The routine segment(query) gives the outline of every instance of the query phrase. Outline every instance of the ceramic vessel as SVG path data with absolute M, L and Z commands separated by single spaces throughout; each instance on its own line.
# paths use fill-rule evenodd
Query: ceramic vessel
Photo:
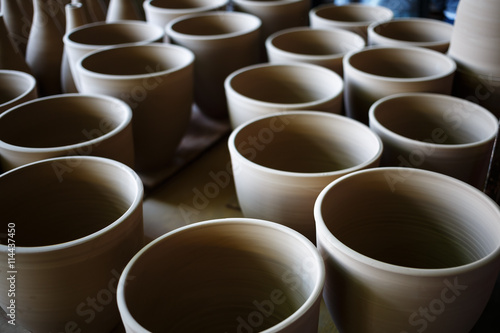
M 16 49 L 20 52 L 23 58 L 25 55 L 27 42 L 32 19 L 32 13 L 26 13 L 23 7 L 19 6 L 18 2 L 14 0 L 0 0 L 2 14 L 4 18 L 5 25 L 8 32 L 8 36 L 14 44 Z M 33 3 L 30 1 L 23 1 L 23 3 Z
M 460 68 L 470 72 L 481 74 L 491 75 L 495 77 L 500 77 L 500 43 L 498 43 L 500 36 L 500 23 L 498 19 L 498 15 L 500 11 L 500 2 L 493 0 L 473 1 L 475 0 L 461 0 L 457 8 L 453 32 L 451 37 L 448 55 L 456 61 Z
M 25 72 L 10 70 L 0 70 L 0 115 L 4 112 L 13 107 L 24 102 L 37 98 L 38 96 L 36 79 L 31 75 Z
M 363 49 L 366 45 L 362 37 L 352 32 L 340 29 L 316 29 L 308 27 L 300 27 L 296 28 L 285 29 L 277 32 L 268 37 L 265 44 L 269 62 L 274 63 L 307 63 L 319 65 L 332 70 L 341 76 L 343 76 L 342 60 L 345 54 L 351 51 Z
M 332 181 L 348 173 L 365 168 L 378 167 L 382 151 L 382 140 L 365 125 L 341 115 L 312 111 L 293 111 L 268 115 L 245 123 L 235 129 L 230 136 L 228 142 L 238 202 L 245 217 L 264 219 L 280 223 L 296 230 L 315 243 L 316 237 L 313 212 L 314 203 L 321 190 Z
M 336 180 L 326 187 L 317 198 L 314 211 L 318 233 L 318 247 L 326 265 L 326 282 L 323 296 L 337 328 L 341 332 L 469 332 L 482 313 L 489 299 L 500 269 L 500 207 L 484 193 L 465 183 L 449 176 L 425 170 L 402 168 L 385 168 L 381 167 L 352 173 Z
M 308 12 L 312 3 L 308 0 L 232 0 L 233 10 L 244 12 L 254 15 L 260 18 L 262 22 L 262 43 L 264 43 L 265 39 L 273 33 L 285 29 L 302 26 L 309 26 L 309 21 Z
M 442 53 L 432 50 L 416 47 L 394 47 L 372 46 L 359 51 L 355 51 L 348 54 L 343 58 L 345 89 L 344 95 L 346 115 L 368 125 L 368 112 L 371 105 L 379 99 L 396 93 L 415 92 L 429 92 L 445 94 L 451 94 L 456 65 L 454 61 Z
M 324 267 L 318 251 L 306 238 L 292 230 L 275 223 L 255 219 L 232 218 L 204 221 L 179 228 L 156 239 L 141 250 L 129 263 L 123 273 L 118 286 L 118 304 L 126 333 L 171 331 L 186 332 L 277 332 L 316 333 L 318 329 L 319 311 L 324 280 Z M 171 255 L 180 252 L 182 256 Z
M 371 24 L 368 28 L 367 35 L 368 45 L 395 46 L 411 46 L 422 47 L 432 49 L 443 53 L 447 52 L 453 30 L 453 25 L 449 23 L 435 19 L 421 18 L 403 18 L 395 19 L 385 22 L 378 22 Z
M 381 162 L 381 166 L 400 166 L 424 169 L 442 173 L 459 179 L 481 190 L 484 189 L 490 160 L 495 140 L 498 133 L 498 120 L 489 111 L 478 105 L 463 99 L 439 94 L 419 93 L 406 93 L 393 95 L 380 99 L 371 106 L 369 113 L 369 120 L 370 128 L 381 137 L 384 144 L 384 150 Z
M 132 0 L 110 0 L 107 8 L 106 17 L 106 22 L 115 22 L 125 20 L 143 20 L 142 14 L 139 10 L 138 1 Z
M 218 11 L 225 11 L 230 1 L 226 0 L 145 0 L 143 4 L 146 20 L 151 23 L 158 25 L 163 28 L 172 20 L 180 16 L 193 14 L 201 12 Z
M 191 115 L 193 100 L 194 61 L 195 55 L 189 50 L 180 46 L 163 43 L 154 43 L 147 45 L 136 45 L 122 46 L 98 50 L 84 56 L 77 64 L 77 68 L 81 82 L 81 93 L 101 94 L 117 97 L 129 104 L 133 111 L 132 125 L 136 158 L 135 159 L 136 170 L 141 171 L 163 169 L 172 161 L 176 150 L 187 129 Z
M 344 86 L 342 78 L 333 71 L 317 65 L 303 63 L 287 64 L 278 64 L 264 63 L 246 67 L 232 73 L 225 79 L 225 87 L 231 125 L 234 128 L 252 119 L 272 113 L 293 110 L 310 110 L 323 111 L 338 114 L 342 113 L 342 101 Z
M 230 73 L 246 66 L 258 63 L 260 51 L 259 46 L 259 37 L 261 26 L 261 20 L 255 16 L 250 14 L 234 12 L 215 11 L 195 14 L 180 17 L 169 22 L 166 28 L 166 33 L 172 43 L 183 46 L 191 50 L 195 55 L 195 102 L 202 112 L 212 118 L 228 118 L 228 113 L 224 85 L 224 80 Z
M 0 11 L 0 48 L 2 53 L 0 57 L 0 69 L 9 70 L 14 70 L 23 71 L 30 74 L 32 73 L 24 58 L 24 56 L 14 39 L 13 40 L 14 35 L 9 32 L 5 23 L 4 14 Z
M 70 33 L 74 29 L 87 23 L 88 23 L 87 18 L 85 7 L 79 2 L 75 3 L 67 4 L 65 8 L 66 20 L 66 34 Z M 77 93 L 78 91 L 74 82 L 70 67 L 69 61 L 67 55 L 66 47 L 64 47 L 61 65 L 61 88 L 63 93 Z
M 11 231 L 11 238 L 2 238 L 0 249 L 1 256 L 6 258 L 15 240 L 15 262 L 12 268 L 5 259 L 0 265 L 1 271 L 15 277 L 15 300 L 16 326 L 35 332 L 65 332 L 69 330 L 95 333 L 112 331 L 119 323 L 119 314 L 115 299 L 117 283 L 121 272 L 127 263 L 143 245 L 143 225 L 142 210 L 143 188 L 139 177 L 129 168 L 118 162 L 103 158 L 79 156 L 44 160 L 20 167 L 0 175 L 0 198 L 2 202 L 0 213 L 3 228 Z M 5 313 L 10 313 L 9 307 L 13 298 L 5 292 L 0 295 L 0 303 Z M 9 290 L 10 281 L 5 278 L 0 280 L 0 290 Z
M 29 101 L 12 108 L 0 115 L 0 164 L 4 171 L 26 164 L 40 160 L 59 156 L 86 155 L 100 156 L 116 160 L 130 167 L 134 167 L 134 148 L 132 132 L 132 109 L 121 100 L 101 95 L 67 94 L 44 97 Z
M 338 28 L 348 30 L 356 33 L 363 37 L 367 42 L 367 30 L 369 25 L 375 22 L 382 22 L 391 20 L 395 16 L 392 10 L 383 6 L 375 6 L 363 4 L 356 4 L 356 3 L 337 6 L 331 3 L 315 6 L 309 10 L 310 26 L 314 28 Z
M 26 61 L 37 81 L 40 95 L 43 96 L 58 94 L 62 92 L 60 76 L 61 70 L 61 64 L 64 45 L 62 39 L 65 29 L 59 20 L 61 15 L 64 17 L 64 6 L 62 9 L 56 0 L 33 0 L 34 14 L 26 49 Z
M 73 79 L 78 90 L 80 89 L 79 84 L 79 80 L 76 69 L 76 65 L 81 58 L 91 52 L 99 49 L 113 46 L 126 45 L 140 45 L 163 41 L 165 34 L 164 30 L 157 26 L 145 22 L 129 20 L 111 23 L 101 21 L 87 24 L 74 29 L 64 35 L 63 40 L 67 55 Z

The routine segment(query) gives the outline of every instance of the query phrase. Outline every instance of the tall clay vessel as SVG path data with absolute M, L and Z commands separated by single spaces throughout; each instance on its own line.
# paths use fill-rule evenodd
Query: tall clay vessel
M 107 22 L 112 22 L 122 20 L 143 20 L 142 16 L 136 3 L 132 0 L 110 0 L 107 12 L 106 19 Z
M 60 19 L 65 14 L 61 12 L 60 2 L 56 0 L 33 0 L 33 7 L 34 11 L 32 23 L 26 51 L 26 60 L 38 82 L 41 96 L 52 95 L 62 93 L 60 76 L 63 51 L 63 43 L 62 39 L 65 29 Z

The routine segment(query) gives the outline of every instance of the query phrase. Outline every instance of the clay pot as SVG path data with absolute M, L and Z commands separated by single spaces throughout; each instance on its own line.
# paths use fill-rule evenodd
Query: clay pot
M 24 102 L 37 98 L 38 96 L 36 79 L 31 75 L 22 71 L 8 70 L 0 70 L 0 115 L 4 112 L 13 107 Z
M 448 49 L 453 29 L 452 24 L 434 19 L 422 18 L 400 18 L 384 22 L 378 22 L 371 24 L 368 28 L 368 45 L 395 46 L 411 46 L 422 47 L 435 50 L 445 54 Z
M 153 0 L 147 0 L 143 2 L 143 6 L 146 18 L 146 21 L 157 25 L 163 28 L 172 20 L 178 17 L 202 12 L 217 11 L 225 11 L 229 1 L 227 0 Z
M 245 67 L 230 74 L 225 81 L 225 87 L 231 125 L 234 128 L 252 119 L 273 113 L 290 110 L 310 110 L 323 111 L 338 114 L 342 113 L 342 102 L 344 86 L 342 78 L 336 73 L 321 66 L 303 63 L 285 64 L 264 63 Z
M 361 4 L 357 4 L 335 5 L 330 3 L 316 6 L 309 10 L 310 26 L 314 28 L 338 28 L 348 30 L 357 33 L 367 41 L 367 30 L 369 25 L 375 22 L 382 22 L 391 20 L 394 16 L 393 10 L 383 6 L 376 6 Z
M 381 166 L 400 166 L 418 168 L 439 172 L 459 179 L 481 190 L 484 189 L 493 148 L 498 131 L 498 120 L 489 111 L 478 105 L 463 99 L 439 94 L 419 93 L 406 93 L 393 95 L 380 99 L 371 106 L 369 113 L 369 120 L 370 128 L 381 137 L 384 144 L 384 149 L 381 162 Z
M 156 42 L 164 42 L 165 33 L 163 29 L 155 25 L 140 21 L 129 20 L 109 23 L 101 21 L 83 25 L 76 28 L 64 35 L 63 40 L 71 71 L 76 86 L 78 90 L 80 89 L 76 66 L 79 60 L 84 56 L 93 51 L 103 48 L 122 45 L 139 45 L 148 44 Z
M 141 250 L 129 263 L 123 273 L 118 286 L 118 306 L 127 333 L 171 331 L 188 332 L 289 332 L 316 333 L 318 329 L 319 312 L 324 278 L 324 267 L 317 250 L 307 239 L 293 230 L 272 222 L 241 218 L 232 218 L 204 221 L 179 228 L 156 239 Z
M 135 152 L 135 169 L 139 171 L 149 171 L 162 169 L 169 165 L 187 129 L 191 115 L 193 100 L 194 61 L 195 57 L 191 51 L 183 47 L 164 43 L 152 43 L 154 44 L 121 46 L 97 50 L 86 55 L 77 64 L 78 76 L 80 80 L 82 93 L 95 94 L 102 94 L 115 97 L 125 101 L 133 110 L 132 124 Z
M 310 8 L 310 0 L 232 0 L 232 5 L 234 10 L 251 14 L 260 18 L 262 22 L 262 48 L 265 39 L 273 33 L 289 28 L 309 25 L 309 21 L 308 12 Z
M 245 123 L 236 128 L 230 136 L 228 142 L 238 202 L 245 217 L 265 219 L 283 224 L 298 231 L 315 243 L 316 237 L 313 213 L 314 202 L 323 188 L 334 180 L 348 173 L 365 168 L 378 167 L 382 151 L 382 140 L 365 125 L 343 116 L 324 112 L 306 111 L 291 111 L 268 115 Z
M 134 149 L 132 133 L 132 110 L 127 104 L 118 99 L 100 95 L 64 94 L 50 96 L 29 101 L 12 108 L 0 115 L 0 162 L 4 171 L 40 160 L 59 156 L 86 155 L 100 156 L 116 160 L 130 167 L 134 167 Z
M 234 12 L 215 11 L 178 17 L 167 24 L 166 32 L 172 43 L 183 46 L 191 50 L 195 55 L 195 101 L 200 110 L 207 116 L 218 119 L 228 118 L 228 112 L 224 87 L 224 80 L 230 73 L 246 66 L 258 63 L 260 54 L 259 37 L 261 26 L 261 19 L 249 14 Z
M 26 165 L 0 175 L 0 198 L 2 202 L 0 213 L 3 229 L 10 230 L 11 238 L 2 238 L 0 253 L 6 259 L 12 245 L 15 240 L 15 263 L 9 267 L 7 259 L 0 263 L 0 270 L 15 279 L 11 280 L 4 278 L 0 280 L 0 289 L 7 292 L 13 280 L 15 285 L 15 325 L 33 332 L 62 332 L 77 329 L 81 332 L 103 333 L 112 331 L 119 323 L 119 314 L 115 299 L 117 283 L 121 272 L 127 263 L 143 245 L 143 225 L 142 210 L 143 188 L 139 177 L 129 168 L 118 162 L 103 158 L 78 156 L 50 159 Z M 4 311 L 9 314 L 12 297 L 5 292 L 0 294 L 0 303 Z
M 352 173 L 336 180 L 326 187 L 317 198 L 314 211 L 318 236 L 318 247 L 325 261 L 326 275 L 324 298 L 336 326 L 340 332 L 405 332 L 422 331 L 435 333 L 450 332 L 469 332 L 482 313 L 490 297 L 500 269 L 500 207 L 484 193 L 465 183 L 449 176 L 425 170 L 405 168 L 385 168 L 381 167 Z
M 417 92 L 428 92 L 446 94 L 451 94 L 456 65 L 454 61 L 442 53 L 432 50 L 416 47 L 392 47 L 372 46 L 359 51 L 355 51 L 348 54 L 343 58 L 345 90 L 344 96 L 346 115 L 368 125 L 368 112 L 371 105 L 379 99 L 396 93 Z
M 282 30 L 275 33 L 268 37 L 265 44 L 268 58 L 270 63 L 307 63 L 319 65 L 332 70 L 341 76 L 343 76 L 342 60 L 345 54 L 354 50 L 362 50 L 365 46 L 365 41 L 358 35 L 352 32 L 340 29 L 317 29 L 306 27 L 299 27 Z

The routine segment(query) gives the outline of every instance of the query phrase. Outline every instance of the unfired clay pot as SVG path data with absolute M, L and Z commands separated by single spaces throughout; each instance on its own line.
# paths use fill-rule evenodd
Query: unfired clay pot
M 166 33 L 172 43 L 183 46 L 191 50 L 195 55 L 195 101 L 200 110 L 206 115 L 213 118 L 223 119 L 228 117 L 228 112 L 224 87 L 224 80 L 231 73 L 243 67 L 258 63 L 260 54 L 260 36 L 262 21 L 257 17 L 246 13 L 218 11 L 181 16 L 167 23 Z
M 315 243 L 316 236 L 313 213 L 313 207 L 317 196 L 326 185 L 341 176 L 354 171 L 378 166 L 382 152 L 382 140 L 365 125 L 341 115 L 315 111 L 291 111 L 263 116 L 243 124 L 236 128 L 230 136 L 228 142 L 238 202 L 245 217 L 265 219 L 283 224 L 300 232 Z
M 13 70 L 0 70 L 0 114 L 13 107 L 24 102 L 34 99 L 38 97 L 37 84 L 36 79 L 30 74 L 21 71 Z
M 283 64 L 263 63 L 245 67 L 230 74 L 225 81 L 225 88 L 230 121 L 233 128 L 258 117 L 268 115 L 272 113 L 293 110 L 308 110 L 323 111 L 337 114 L 341 114 L 344 88 L 344 83 L 340 75 L 331 70 L 318 65 L 303 63 Z
M 315 205 L 315 216 L 318 233 L 318 247 L 326 264 L 326 277 L 324 298 L 337 328 L 341 332 L 427 332 L 431 333 L 454 332 L 469 332 L 482 313 L 490 297 L 500 269 L 500 207 L 484 193 L 465 183 L 449 176 L 425 170 L 404 168 L 385 168 L 381 167 L 351 173 L 331 183 L 319 195 Z
M 317 333 L 322 289 L 324 281 L 324 269 L 322 260 L 313 244 L 297 232 L 278 224 L 262 220 L 239 218 L 230 218 L 198 222 L 175 230 L 156 239 L 140 251 L 129 263 L 123 273 L 118 286 L 118 306 L 127 333 L 166 332 L 269 332 Z
M 319 65 L 332 70 L 341 76 L 343 76 L 342 60 L 345 54 L 354 50 L 360 50 L 366 46 L 363 38 L 352 32 L 341 29 L 316 29 L 308 27 L 297 27 L 278 31 L 267 38 L 265 45 L 269 62 L 274 63 L 309 63 Z
M 454 61 L 445 55 L 437 51 L 416 47 L 399 47 L 371 46 L 359 51 L 350 52 L 343 58 L 345 88 L 344 97 L 346 115 L 368 125 L 368 112 L 371 105 L 379 99 L 396 93 L 419 92 L 426 92 L 446 94 L 451 94 L 456 65 Z
M 420 93 L 406 93 L 393 95 L 380 99 L 371 106 L 369 113 L 369 125 L 381 138 L 384 144 L 384 150 L 381 162 L 381 166 L 401 166 L 425 169 L 442 173 L 454 177 L 470 184 L 481 190 L 484 189 L 493 148 L 498 132 L 498 121 L 495 116 L 481 106 L 460 98 L 440 94 Z
M 382 22 L 390 20 L 395 16 L 392 10 L 383 6 L 375 6 L 355 3 L 343 5 L 337 5 L 330 3 L 314 6 L 309 12 L 310 22 L 310 26 L 314 28 L 338 28 L 348 30 L 356 33 L 363 37 L 367 42 L 367 30 L 369 25 L 375 22 Z
M 165 28 L 168 22 L 180 16 L 202 12 L 226 10 L 228 4 L 228 0 L 145 0 L 143 4 L 146 20 L 163 28 Z
M 180 46 L 164 43 L 152 43 L 154 44 L 121 46 L 97 50 L 86 55 L 77 64 L 78 75 L 80 79 L 82 93 L 97 94 L 103 94 L 121 99 L 131 107 L 133 112 L 132 123 L 135 152 L 135 166 L 138 171 L 154 171 L 167 167 L 172 160 L 177 148 L 187 129 L 191 116 L 193 101 L 194 62 L 195 56 L 190 50 Z
M 411 46 L 422 47 L 435 50 L 443 53 L 447 52 L 453 30 L 453 24 L 435 19 L 423 18 L 413 18 L 399 18 L 384 22 L 378 22 L 371 24 L 368 28 L 367 35 L 369 45 L 396 46 Z
M 132 131 L 132 110 L 127 104 L 119 99 L 102 95 L 80 94 L 62 94 L 40 98 L 26 102 L 10 109 L 0 116 L 0 165 L 4 171 L 26 164 L 40 160 L 59 156 L 86 155 L 100 156 L 116 160 L 134 168 L 134 147 Z
M 116 302 L 116 289 L 121 272 L 127 263 L 143 245 L 143 225 L 142 208 L 143 188 L 141 180 L 133 170 L 118 162 L 106 158 L 77 156 L 48 159 L 23 166 L 0 175 L 0 201 L 0 219 L 2 228 L 10 233 L 8 238 L 2 237 L 0 253 L 5 260 L 0 261 L 0 269 L 5 277 L 0 280 L 0 305 L 7 315 L 12 313 L 10 306 L 15 301 L 15 326 L 24 328 L 32 332 L 60 332 L 75 331 L 93 333 L 109 333 L 119 324 L 119 314 Z M 7 257 L 15 241 L 15 260 L 9 263 Z M 14 283 L 15 296 L 5 292 L 11 288 Z

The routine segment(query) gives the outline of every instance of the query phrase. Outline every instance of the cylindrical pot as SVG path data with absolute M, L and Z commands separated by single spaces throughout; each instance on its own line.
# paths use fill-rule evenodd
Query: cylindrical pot
M 0 165 L 4 171 L 12 169 L 39 160 L 61 156 L 84 155 L 100 156 L 116 160 L 130 167 L 134 167 L 134 146 L 132 132 L 132 110 L 128 105 L 119 99 L 101 95 L 71 94 L 63 94 L 44 97 L 29 101 L 12 108 L 0 115 Z
M 141 45 L 159 42 L 163 42 L 165 35 L 164 29 L 152 24 L 145 22 L 132 20 L 127 21 L 113 22 L 109 23 L 102 21 L 90 23 L 76 28 L 64 35 L 63 40 L 70 67 L 71 73 L 77 89 L 80 90 L 78 73 L 76 68 L 79 60 L 90 52 L 103 48 L 126 45 Z
M 319 65 L 332 70 L 341 76 L 343 76 L 342 60 L 345 54 L 354 50 L 360 50 L 366 46 L 363 38 L 352 32 L 340 29 L 316 29 L 308 27 L 300 27 L 296 28 L 285 29 L 277 32 L 268 37 L 265 44 L 269 62 L 274 63 L 307 63 Z
M 22 71 L 8 70 L 0 70 L 0 114 L 17 105 L 30 100 L 34 99 L 38 97 L 37 84 L 36 79 L 31 75 Z
M 323 4 L 312 8 L 309 12 L 310 26 L 314 28 L 338 28 L 348 30 L 356 33 L 363 37 L 367 42 L 367 30 L 369 25 L 375 22 L 382 22 L 391 20 L 394 16 L 393 10 L 383 6 L 375 6 L 355 3 L 342 5 L 337 5 L 330 3 L 328 4 Z
M 394 46 L 411 46 L 422 47 L 435 50 L 443 53 L 447 52 L 453 30 L 453 25 L 449 23 L 435 19 L 421 18 L 401 18 L 383 22 L 376 22 L 371 24 L 368 28 L 367 37 L 369 45 Z
M 336 180 L 326 187 L 317 198 L 314 211 L 318 233 L 318 247 L 325 261 L 326 275 L 324 298 L 337 328 L 341 332 L 410 332 L 423 331 L 432 333 L 453 332 L 469 332 L 481 315 L 490 297 L 500 269 L 500 207 L 484 193 L 465 183 L 449 176 L 425 170 L 404 168 L 385 168 L 381 167 L 352 173 Z
M 319 312 L 324 278 L 324 269 L 322 260 L 313 244 L 297 232 L 278 224 L 262 220 L 239 218 L 229 218 L 200 222 L 179 228 L 156 239 L 141 250 L 129 263 L 123 273 L 118 286 L 118 303 L 122 319 L 127 333 L 136 333 L 176 331 L 181 332 L 277 332 L 316 333 L 318 329 Z
M 384 151 L 382 155 L 381 166 L 399 166 L 417 168 L 443 173 L 461 180 L 481 190 L 484 189 L 493 148 L 498 132 L 498 120 L 489 111 L 478 105 L 463 99 L 440 94 L 420 93 L 406 93 L 393 95 L 380 99 L 371 106 L 369 113 L 369 124 L 371 129 L 380 136 L 384 144 Z
M 245 217 L 265 219 L 283 224 L 300 232 L 314 243 L 316 239 L 313 212 L 314 203 L 321 190 L 332 181 L 348 173 L 365 168 L 378 167 L 383 148 L 381 139 L 365 125 L 341 115 L 312 111 L 291 111 L 268 115 L 249 121 L 236 128 L 229 137 L 228 144 L 238 202 Z
M 143 4 L 146 20 L 163 28 L 172 20 L 183 15 L 189 15 L 202 12 L 217 11 L 225 11 L 230 0 L 152 0 L 145 0 Z
M 258 63 L 260 50 L 259 37 L 261 26 L 261 20 L 255 16 L 245 13 L 216 11 L 214 12 L 201 13 L 178 17 L 167 24 L 166 33 L 172 43 L 183 46 L 191 50 L 195 55 L 195 79 L 194 84 L 195 102 L 202 112 L 212 118 L 228 118 L 228 112 L 224 87 L 224 80 L 231 73 L 243 67 Z
M 308 110 L 323 111 L 338 114 L 342 114 L 342 104 L 344 85 L 342 78 L 336 73 L 326 68 L 316 65 L 304 63 L 284 64 L 264 63 L 245 67 L 230 74 L 225 81 L 225 88 L 230 120 L 233 128 L 255 118 L 277 112 L 291 110 Z
M 119 314 L 116 302 L 116 290 L 121 271 L 143 245 L 143 223 L 142 210 L 143 188 L 141 180 L 133 170 L 118 162 L 104 158 L 79 156 L 49 159 L 29 164 L 0 175 L 0 219 L 3 230 L 10 233 L 1 239 L 0 252 L 3 259 L 0 263 L 0 269 L 4 276 L 0 281 L 0 303 L 9 318 L 13 315 L 17 326 L 33 332 L 65 332 L 69 330 L 93 333 L 106 333 L 111 331 L 119 324 Z M 15 294 L 8 294 L 9 288 L 15 290 Z
M 374 46 L 358 51 L 354 51 L 346 55 L 343 60 L 345 85 L 344 98 L 346 115 L 368 125 L 368 112 L 371 105 L 379 99 L 396 93 L 417 92 L 426 92 L 446 94 L 451 94 L 456 65 L 454 61 L 445 55 L 437 51 L 416 47 L 395 47 Z
M 194 59 L 195 55 L 189 50 L 180 46 L 164 43 L 155 43 L 147 45 L 130 45 L 97 50 L 86 55 L 77 64 L 78 76 L 80 80 L 82 93 L 97 94 L 102 94 L 115 97 L 124 100 L 133 110 L 132 124 L 135 152 L 135 166 L 138 171 L 148 171 L 161 169 L 167 166 L 172 160 L 177 148 L 187 129 L 190 120 L 193 102 Z

